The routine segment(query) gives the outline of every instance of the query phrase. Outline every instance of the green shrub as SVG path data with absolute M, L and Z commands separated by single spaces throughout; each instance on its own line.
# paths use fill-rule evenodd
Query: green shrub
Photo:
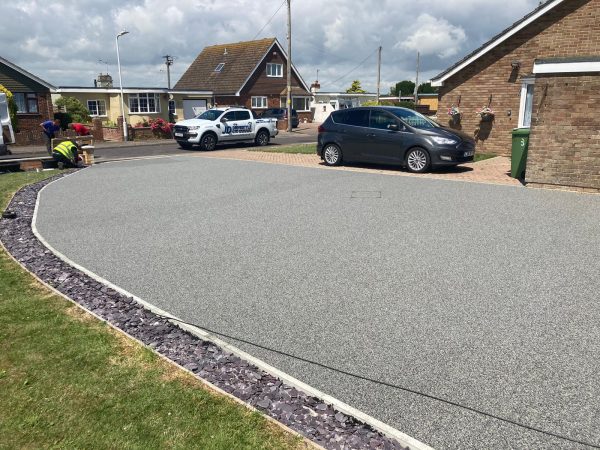
M 10 91 L 1 84 L 0 85 L 0 92 L 5 93 L 7 97 L 10 118 L 14 131 L 18 131 L 18 119 L 17 117 L 18 107 L 11 91 Z
M 84 123 L 88 123 L 92 120 L 88 109 L 84 105 L 81 101 L 74 97 L 61 97 L 55 101 L 55 105 L 59 107 L 64 107 L 67 113 L 71 115 L 72 122 Z

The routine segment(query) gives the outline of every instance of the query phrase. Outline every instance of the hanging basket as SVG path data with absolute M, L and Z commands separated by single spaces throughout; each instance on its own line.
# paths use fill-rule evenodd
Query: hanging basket
M 494 121 L 495 115 L 492 113 L 482 113 L 480 114 L 481 122 L 490 122 Z

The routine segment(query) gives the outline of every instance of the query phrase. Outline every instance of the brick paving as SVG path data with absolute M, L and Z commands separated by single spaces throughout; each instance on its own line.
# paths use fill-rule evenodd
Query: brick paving
M 439 169 L 432 173 L 422 174 L 413 174 L 393 166 L 354 165 L 337 167 L 326 167 L 316 154 L 296 154 L 250 151 L 242 149 L 228 149 L 211 152 L 196 153 L 195 156 L 251 161 L 308 167 L 322 168 L 326 170 L 341 170 L 370 173 L 377 173 L 387 175 L 420 177 L 495 184 L 522 186 L 519 181 L 510 177 L 510 158 L 500 156 L 475 163 L 465 164 L 453 168 Z

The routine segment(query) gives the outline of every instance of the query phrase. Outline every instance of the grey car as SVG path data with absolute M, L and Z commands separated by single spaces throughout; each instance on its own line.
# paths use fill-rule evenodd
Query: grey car
M 412 172 L 425 172 L 433 167 L 450 166 L 473 161 L 475 150 L 475 140 L 463 133 L 445 127 L 411 109 L 396 107 L 375 106 L 344 109 L 332 112 L 328 118 L 318 129 L 317 153 L 327 165 L 333 166 L 348 162 L 358 162 L 401 165 Z

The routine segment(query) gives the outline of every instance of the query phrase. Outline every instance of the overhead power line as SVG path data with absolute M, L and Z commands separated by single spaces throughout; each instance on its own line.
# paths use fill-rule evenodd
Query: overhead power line
M 376 53 L 379 51 L 379 47 L 378 47 L 364 59 L 355 67 L 340 77 L 336 79 L 333 81 L 329 82 L 329 84 L 334 84 L 341 80 L 345 78 L 359 68 L 371 57 Z
M 255 40 L 262 32 L 271 22 L 284 5 L 286 4 L 287 0 L 284 0 L 281 4 L 273 14 L 267 22 L 256 34 L 252 39 L 253 40 Z

